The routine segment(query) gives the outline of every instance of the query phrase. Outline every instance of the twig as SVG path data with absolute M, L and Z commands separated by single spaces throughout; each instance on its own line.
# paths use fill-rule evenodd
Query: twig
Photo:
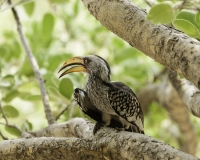
M 154 4 L 148 0 L 145 0 L 145 1 L 151 8 Z
M 8 123 L 8 121 L 6 117 L 2 108 L 1 103 L 0 104 L 0 110 L 2 114 L 2 117 L 5 119 L 6 123 L 7 125 Z
M 1 123 L 0 121 L 0 124 L 4 125 L 8 127 L 15 128 L 21 135 L 22 133 L 22 132 L 17 126 L 9 124 Z
M 37 79 L 40 87 L 41 94 L 44 107 L 44 109 L 46 116 L 49 125 L 55 123 L 55 120 L 52 114 L 51 109 L 49 104 L 49 100 L 44 83 L 44 82 L 40 73 L 38 64 L 29 46 L 25 36 L 24 35 L 19 17 L 17 12 L 15 8 L 13 6 L 12 8 L 13 16 L 14 16 L 17 26 L 17 28 L 20 38 L 22 44 L 26 52 L 26 53 L 31 65 Z M 12 5 L 12 1 L 10 0 L 8 0 L 8 2 L 11 6 Z
M 175 4 L 173 8 L 176 9 L 180 9 L 180 10 L 184 9 L 187 3 L 187 0 L 182 0 L 182 2 L 178 1 L 177 4 Z
M 7 136 L 6 138 L 0 131 L 0 135 L 3 139 L 4 140 L 8 140 Z
M 60 115 L 59 113 L 55 119 L 56 119 L 56 122 L 60 117 L 61 115 L 65 113 L 68 109 L 70 105 L 73 105 L 71 104 L 75 101 L 73 99 L 60 113 Z

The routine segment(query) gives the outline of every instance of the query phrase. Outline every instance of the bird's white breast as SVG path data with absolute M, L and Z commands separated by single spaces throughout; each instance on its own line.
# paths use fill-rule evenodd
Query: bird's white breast
M 96 79 L 90 80 L 92 79 L 89 79 L 86 84 L 86 91 L 89 97 L 92 104 L 98 109 L 103 112 L 107 112 L 106 113 L 115 115 L 116 114 L 112 107 L 111 108 L 110 103 L 107 96 L 108 90 L 109 88 L 103 84 L 100 80 Z

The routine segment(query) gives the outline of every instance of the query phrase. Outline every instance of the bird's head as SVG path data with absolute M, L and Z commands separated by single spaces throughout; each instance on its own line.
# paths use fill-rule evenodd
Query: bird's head
M 109 80 L 110 82 L 110 75 L 111 73 L 109 64 L 102 58 L 96 55 L 87 55 L 89 56 L 79 57 L 74 57 L 66 61 L 60 69 L 59 72 L 66 68 L 70 66 L 72 66 L 72 67 L 68 69 L 61 74 L 59 78 L 62 77 L 67 74 L 73 72 L 85 72 L 89 74 L 91 74 L 97 77 L 98 77 L 104 81 L 108 82 Z

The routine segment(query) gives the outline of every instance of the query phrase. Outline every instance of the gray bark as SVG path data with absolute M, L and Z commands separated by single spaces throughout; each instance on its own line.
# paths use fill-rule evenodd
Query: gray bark
M 46 92 L 46 88 L 44 82 L 44 81 L 40 72 L 39 66 L 35 57 L 31 49 L 25 36 L 21 25 L 20 18 L 17 11 L 16 10 L 13 5 L 13 7 L 11 8 L 15 21 L 16 21 L 17 29 L 21 42 L 24 48 L 28 59 L 34 72 L 35 76 L 38 81 L 42 98 L 43 106 L 44 104 L 44 109 L 47 120 L 49 124 L 53 124 L 56 123 L 56 122 L 52 114 L 51 109 L 49 103 L 49 98 Z M 8 2 L 12 7 L 12 0 L 8 0 Z
M 200 101 L 200 93 L 198 89 L 190 82 L 184 78 L 180 79 L 176 73 L 171 71 L 169 76 L 170 78 L 170 80 L 173 86 L 177 91 L 180 97 L 184 103 L 187 107 L 188 110 L 194 115 L 198 117 L 200 117 L 200 105 L 199 107 Z
M 91 136 L 94 125 L 90 122 L 80 118 L 76 118 L 69 121 L 64 125 L 68 128 L 65 128 L 63 123 L 60 127 L 67 133 L 70 138 L 40 137 L 42 138 L 24 138 L 13 140 L 6 140 L 0 143 L 0 160 L 11 160 L 15 159 L 20 160 L 39 160 L 50 159 L 55 160 L 59 159 L 64 160 L 100 160 L 104 159 L 109 160 L 113 159 L 118 160 L 163 160 L 167 159 L 174 160 L 198 160 L 198 158 L 185 153 L 145 135 L 135 133 L 127 132 L 119 132 L 114 129 L 110 128 L 102 128 L 95 136 Z M 58 129 L 52 127 L 52 130 Z M 56 124 L 52 125 L 55 127 Z
M 195 154 L 196 152 L 198 140 L 197 138 L 197 134 L 194 128 L 190 118 L 189 113 L 185 105 L 182 100 L 179 96 L 178 94 L 171 84 L 168 78 L 168 74 L 164 74 L 160 79 L 161 83 L 152 83 L 146 86 L 143 90 L 139 92 L 138 97 L 142 106 L 143 107 L 147 108 L 149 104 L 153 101 L 157 102 L 166 109 L 171 119 L 178 125 L 180 132 L 182 135 L 183 140 L 180 140 L 181 135 L 175 135 L 175 139 L 176 137 L 181 149 L 182 150 L 186 152 L 191 154 Z
M 133 5 L 129 0 L 82 0 L 85 5 L 93 16 L 104 26 L 111 31 L 126 41 L 132 46 L 138 49 L 150 57 L 167 67 L 181 74 L 189 80 L 198 88 L 200 88 L 200 62 L 200 42 L 188 36 L 183 33 L 166 26 L 162 25 L 156 25 L 151 22 L 146 20 L 146 12 Z

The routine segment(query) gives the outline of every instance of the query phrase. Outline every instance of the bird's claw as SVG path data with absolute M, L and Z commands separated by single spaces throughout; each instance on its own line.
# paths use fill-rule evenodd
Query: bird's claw
M 115 129 L 118 131 L 116 132 L 125 131 L 125 128 L 120 128 L 116 127 Z

